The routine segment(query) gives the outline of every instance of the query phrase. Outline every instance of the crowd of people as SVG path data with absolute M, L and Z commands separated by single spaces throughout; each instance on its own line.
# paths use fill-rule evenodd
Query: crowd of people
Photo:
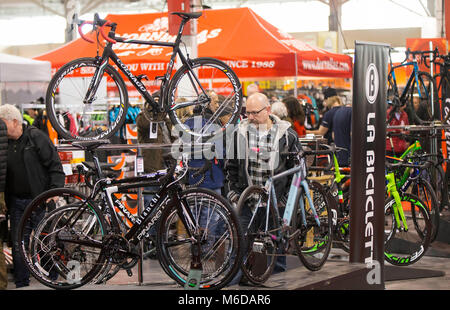
M 208 188 L 228 198 L 231 203 L 236 203 L 239 197 L 248 186 L 256 184 L 261 185 L 273 174 L 291 168 L 295 162 L 279 155 L 285 151 L 290 152 L 302 150 L 299 138 L 311 133 L 325 136 L 328 140 L 347 150 L 338 157 L 341 165 L 349 165 L 351 125 L 351 107 L 343 104 L 335 89 L 329 88 L 324 90 L 324 105 L 323 118 L 318 129 L 310 130 L 305 123 L 305 109 L 301 101 L 295 97 L 273 98 L 261 92 L 255 83 L 248 86 L 242 116 L 227 144 L 233 147 L 233 151 L 242 153 L 229 159 L 224 158 L 225 150 L 221 148 L 223 154 L 214 159 L 212 168 L 207 172 L 204 181 L 198 186 Z M 25 116 L 14 106 L 6 104 L 0 106 L 0 223 L 5 221 L 7 212 L 10 220 L 14 282 L 17 288 L 29 285 L 30 275 L 27 268 L 18 253 L 19 241 L 16 236 L 18 225 L 26 207 L 34 197 L 49 189 L 64 186 L 65 176 L 57 150 L 45 131 L 37 129 L 29 112 Z M 146 114 L 142 112 L 137 118 L 138 143 L 171 143 L 176 137 L 170 136 L 171 124 L 164 119 L 164 115 L 156 113 Z M 162 150 L 144 150 L 144 162 L 145 172 L 152 172 L 165 168 Z M 7 288 L 7 276 L 5 260 L 0 250 L 0 289 Z M 289 184 L 287 179 L 280 179 L 275 185 L 277 195 L 283 196 L 286 192 Z M 287 269 L 285 256 L 279 256 L 275 272 L 281 272 Z M 220 96 L 210 92 L 212 100 L 208 108 L 213 112 L 217 107 Z M 204 159 L 192 159 L 190 165 L 201 166 Z M 157 135 L 149 136 L 150 126 L 156 126 Z M 198 180 L 190 176 L 188 182 L 194 185 Z M 244 223 L 249 219 L 243 216 L 240 220 Z M 235 282 L 246 281 L 239 276 Z M 156 189 L 147 187 L 148 192 Z M 144 199 L 151 201 L 151 195 Z M 36 223 L 40 220 L 37 214 Z M 185 122 L 189 126 L 189 118 Z M 153 115 L 150 120 L 147 115 Z

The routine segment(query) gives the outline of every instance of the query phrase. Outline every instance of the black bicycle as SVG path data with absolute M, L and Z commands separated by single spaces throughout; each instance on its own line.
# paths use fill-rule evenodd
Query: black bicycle
M 201 289 L 220 289 L 229 283 L 238 270 L 241 259 L 241 246 L 242 234 L 236 213 L 225 199 L 211 190 L 195 187 L 183 190 L 180 182 L 186 174 L 188 169 L 171 164 L 167 170 L 119 180 L 103 177 L 99 162 L 94 152 L 97 147 L 109 141 L 75 141 L 73 145 L 91 153 L 94 159 L 94 168 L 84 163 L 87 178 L 85 182 L 91 182 L 92 191 L 89 197 L 76 190 L 67 188 L 52 189 L 41 194 L 32 201 L 25 211 L 19 227 L 20 253 L 32 275 L 41 283 L 54 289 L 73 289 L 89 283 L 101 282 L 115 274 L 118 269 L 130 270 L 139 260 L 138 244 L 151 234 L 151 228 L 156 228 L 156 249 L 162 269 L 179 284 L 188 287 L 197 287 Z M 138 216 L 132 215 L 114 194 L 129 192 L 140 187 L 156 185 L 160 187 L 153 199 Z M 209 168 L 205 165 L 198 173 L 203 173 Z
M 430 56 L 426 57 L 425 55 L 424 63 L 428 69 L 433 66 L 434 72 L 438 72 L 433 75 L 434 83 L 436 87 L 436 102 L 440 108 L 441 114 L 439 119 L 444 121 L 441 123 L 447 123 L 450 115 L 444 108 L 446 99 L 448 98 L 449 77 L 448 75 L 450 67 L 450 54 L 445 55 L 441 55 L 437 47 L 432 51 L 430 51 Z
M 242 88 L 238 77 L 228 65 L 217 59 L 206 57 L 191 59 L 181 52 L 182 34 L 186 23 L 191 19 L 198 19 L 202 12 L 190 13 L 174 12 L 182 19 L 175 42 L 143 41 L 115 36 L 117 24 L 100 18 L 95 14 L 94 22 L 77 20 L 80 34 L 87 41 L 94 43 L 93 39 L 83 34 L 81 27 L 86 24 L 92 24 L 100 45 L 100 34 L 106 41 L 102 54 L 92 58 L 82 58 L 71 61 L 59 69 L 50 81 L 46 96 L 46 110 L 52 125 L 61 137 L 68 140 L 85 140 L 108 139 L 120 129 L 126 119 L 129 103 L 127 86 L 118 71 L 111 64 L 110 59 L 130 82 L 143 98 L 145 113 L 167 113 L 178 132 L 190 139 L 193 135 L 194 140 L 202 142 L 222 132 L 231 124 L 235 124 L 239 117 L 242 104 Z M 113 45 L 117 42 L 168 47 L 173 49 L 165 74 L 155 79 L 160 83 L 160 100 L 157 102 L 147 89 L 143 80 L 149 80 L 145 74 L 135 76 L 113 51 Z M 177 56 L 179 56 L 182 66 L 172 75 Z M 223 96 L 221 101 L 212 99 L 211 90 Z M 185 120 L 193 117 L 195 126 L 186 125 Z M 109 34 L 105 34 L 105 26 L 110 28 Z
M 411 51 L 408 49 L 405 53 L 407 57 L 398 65 L 394 65 L 390 55 L 390 70 L 388 76 L 387 103 L 393 106 L 388 118 L 388 124 L 391 121 L 400 107 L 406 106 L 406 111 L 411 121 L 415 123 L 422 124 L 439 118 L 440 110 L 438 105 L 436 95 L 437 93 L 433 78 L 428 72 L 420 71 L 416 57 L 420 57 L 424 60 L 428 55 L 429 51 Z M 395 70 L 401 67 L 412 67 L 412 71 L 402 91 L 397 83 Z M 413 57 L 412 61 L 409 56 Z

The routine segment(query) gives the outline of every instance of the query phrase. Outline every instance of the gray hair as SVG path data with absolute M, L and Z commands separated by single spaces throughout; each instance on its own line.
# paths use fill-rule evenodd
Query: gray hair
M 272 113 L 279 117 L 281 119 L 283 119 L 287 117 L 288 116 L 288 112 L 286 107 L 284 103 L 280 101 L 276 101 L 272 104 L 271 109 Z
M 7 120 L 12 120 L 16 119 L 17 120 L 21 123 L 23 122 L 23 118 L 21 113 L 14 105 L 8 104 L 3 104 L 5 105 L 0 105 L 0 118 Z

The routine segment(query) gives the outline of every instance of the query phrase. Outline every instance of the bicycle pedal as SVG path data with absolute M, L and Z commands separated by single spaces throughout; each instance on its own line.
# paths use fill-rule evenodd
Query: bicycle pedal
M 133 273 L 131 269 L 126 269 L 127 275 L 130 277 L 132 277 Z

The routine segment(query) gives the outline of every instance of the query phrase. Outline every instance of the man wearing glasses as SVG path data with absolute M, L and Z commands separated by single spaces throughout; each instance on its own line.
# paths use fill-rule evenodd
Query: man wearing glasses
M 276 174 L 294 167 L 294 159 L 279 155 L 288 152 L 299 152 L 301 148 L 296 132 L 292 129 L 290 123 L 282 120 L 271 113 L 271 107 L 268 99 L 263 93 L 256 93 L 247 98 L 246 113 L 247 118 L 241 121 L 233 133 L 232 142 L 227 148 L 225 170 L 230 191 L 227 196 L 231 203 L 236 203 L 242 193 L 248 186 L 257 185 L 263 185 L 272 174 Z M 290 178 L 286 177 L 274 183 L 278 201 L 286 194 L 289 187 Z M 285 259 L 278 260 L 274 272 L 281 272 L 286 270 L 286 263 L 285 256 L 280 256 Z M 245 228 L 251 217 L 251 211 L 249 210 L 241 215 L 241 223 Z

